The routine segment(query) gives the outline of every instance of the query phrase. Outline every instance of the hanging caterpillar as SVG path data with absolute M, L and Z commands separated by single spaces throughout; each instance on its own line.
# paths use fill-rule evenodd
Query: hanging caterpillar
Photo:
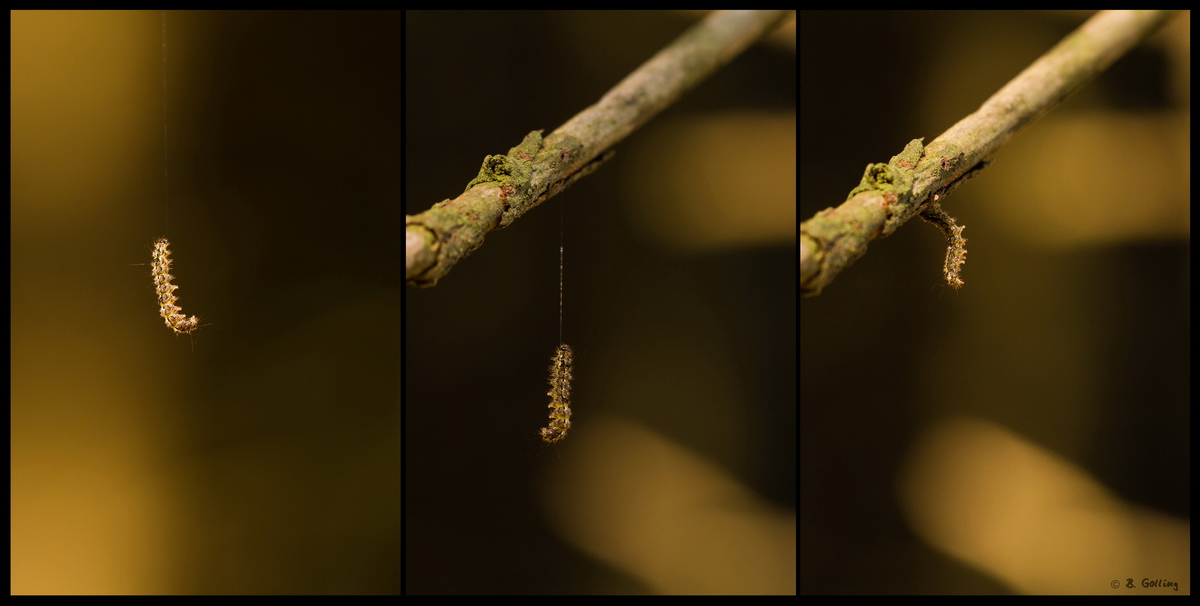
M 964 285 L 960 277 L 961 266 L 965 263 L 967 251 L 965 247 L 967 240 L 960 235 L 966 227 L 957 225 L 954 218 L 950 217 L 936 200 L 939 196 L 935 196 L 934 201 L 929 202 L 921 212 L 920 217 L 942 230 L 948 241 L 948 245 L 944 265 L 944 276 L 948 284 L 956 289 Z
M 199 327 L 199 319 L 195 316 L 187 317 L 181 313 L 181 308 L 175 304 L 178 299 L 173 293 L 178 287 L 170 282 L 174 277 L 169 272 L 172 261 L 170 258 L 169 243 L 166 238 L 159 238 L 154 242 L 152 272 L 160 309 L 160 314 L 167 326 L 177 334 L 190 334 Z
M 569 345 L 560 344 L 557 349 L 550 368 L 550 380 L 551 390 L 547 393 L 552 399 L 548 407 L 553 409 L 549 415 L 550 421 L 548 426 L 540 430 L 541 438 L 548 443 L 553 443 L 564 438 L 571 425 L 570 421 L 571 413 L 569 406 L 572 373 L 572 351 Z
M 947 283 L 957 289 L 965 284 L 960 278 L 959 274 L 961 266 L 965 263 L 965 256 L 967 252 L 965 248 L 966 239 L 960 236 L 965 226 L 957 226 L 951 227 L 950 243 L 948 247 L 944 265 L 944 275 Z

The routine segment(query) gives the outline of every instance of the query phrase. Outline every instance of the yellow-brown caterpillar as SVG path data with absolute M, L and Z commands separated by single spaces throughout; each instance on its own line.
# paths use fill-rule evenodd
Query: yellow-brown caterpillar
M 572 374 L 572 351 L 569 345 L 560 344 L 557 349 L 550 368 L 550 380 L 551 390 L 547 393 L 552 399 L 548 407 L 553 409 L 549 415 L 550 421 L 548 426 L 540 430 L 542 439 L 549 444 L 564 438 L 571 426 L 570 420 L 571 412 L 569 405 Z
M 966 226 L 956 225 L 955 219 L 949 216 L 936 200 L 928 203 L 922 211 L 920 215 L 924 220 L 936 226 L 943 231 L 948 240 L 948 246 L 944 266 L 944 276 L 948 284 L 957 289 L 965 284 L 960 277 L 960 270 L 965 261 L 966 251 L 965 246 L 967 240 L 960 235 Z
M 199 327 L 199 319 L 195 316 L 187 317 L 181 313 L 181 308 L 175 304 L 178 299 L 173 293 L 178 287 L 170 282 L 174 277 L 169 272 L 172 261 L 170 257 L 169 243 L 166 238 L 159 238 L 154 242 L 152 272 L 160 309 L 160 314 L 167 326 L 174 330 L 176 334 L 190 334 Z
M 965 263 L 965 256 L 968 251 L 965 248 L 966 239 L 961 237 L 961 233 L 965 228 L 965 226 L 955 226 L 951 228 L 950 243 L 948 248 L 944 265 L 944 276 L 948 283 L 956 289 L 964 285 L 964 282 L 960 279 L 959 274 L 961 266 Z

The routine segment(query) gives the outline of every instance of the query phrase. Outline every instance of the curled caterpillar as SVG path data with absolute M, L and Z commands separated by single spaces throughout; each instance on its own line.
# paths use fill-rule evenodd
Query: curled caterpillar
M 173 293 L 178 287 L 170 282 L 174 277 L 169 272 L 172 261 L 170 258 L 169 243 L 166 238 L 159 238 L 154 242 L 152 272 L 160 309 L 160 314 L 168 327 L 174 330 L 176 334 L 190 334 L 199 327 L 199 319 L 195 316 L 187 317 L 181 313 L 181 308 L 175 304 L 178 299 Z
M 560 344 L 557 349 L 550 368 L 550 380 L 551 390 L 547 393 L 552 399 L 548 407 L 553 409 L 549 415 L 550 421 L 548 426 L 540 430 L 541 438 L 548 443 L 553 443 L 564 438 L 571 425 L 570 421 L 571 413 L 569 406 L 572 373 L 572 351 L 569 345 Z
M 949 216 L 935 199 L 926 205 L 920 215 L 923 219 L 941 229 L 948 241 L 948 246 L 944 266 L 944 276 L 948 284 L 957 289 L 965 284 L 960 277 L 961 266 L 965 263 L 966 251 L 965 246 L 967 240 L 960 235 L 966 227 L 957 225 L 954 218 Z

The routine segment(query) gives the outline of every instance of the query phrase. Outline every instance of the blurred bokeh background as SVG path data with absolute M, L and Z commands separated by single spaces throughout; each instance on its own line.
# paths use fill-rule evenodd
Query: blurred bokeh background
M 21 593 L 398 593 L 400 589 L 400 298 L 401 16 L 400 12 L 168 12 L 165 122 L 162 12 L 14 11 L 11 15 L 11 116 L 12 592 Z M 165 235 L 171 239 L 181 306 L 204 324 L 191 338 L 175 336 L 158 316 L 149 264 L 152 239 Z M 169 199 L 164 197 L 164 123 L 168 128 Z
M 820 295 L 801 304 L 801 593 L 1003 593 L 1184 594 L 1190 592 L 1190 350 L 1190 14 L 1184 12 L 1080 92 L 1004 146 L 989 169 L 951 195 L 943 206 L 966 228 L 968 254 L 962 290 L 952 290 L 941 277 L 946 241 L 935 228 L 916 220 L 879 242 Z M 1093 14 L 1089 12 L 805 12 L 801 14 L 801 221 L 843 200 L 869 162 L 885 162 L 915 136 L 932 141 Z M 1143 586 L 1143 580 L 1177 582 L 1177 588 Z
M 407 288 L 405 296 L 405 574 L 408 593 L 795 593 L 795 337 L 796 332 L 795 161 L 795 24 L 750 49 L 618 146 L 615 159 L 488 240 L 431 289 Z M 406 213 L 415 214 L 461 192 L 487 154 L 505 153 L 533 129 L 554 130 L 692 25 L 702 12 L 408 12 L 406 20 Z M 547 423 L 547 370 L 559 337 L 559 233 L 565 246 L 564 340 L 575 349 L 572 431 L 564 441 L 546 448 L 536 432 Z

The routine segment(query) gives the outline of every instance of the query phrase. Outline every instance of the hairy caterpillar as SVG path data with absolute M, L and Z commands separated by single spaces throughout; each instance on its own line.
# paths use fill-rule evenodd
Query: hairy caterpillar
M 953 226 L 951 229 L 950 244 L 948 248 L 944 265 L 944 276 L 948 283 L 956 289 L 964 285 L 964 282 L 960 279 L 959 274 L 961 266 L 965 263 L 965 256 L 968 251 L 965 248 L 966 239 L 961 237 L 961 233 L 965 228 L 965 226 Z
M 548 443 L 553 443 L 564 438 L 571 425 L 570 421 L 571 413 L 569 406 L 572 373 L 572 351 L 569 345 L 560 344 L 557 349 L 550 368 L 550 380 L 551 390 L 547 393 L 552 399 L 548 407 L 553 409 L 549 415 L 550 421 L 548 426 L 540 430 L 541 438 Z
M 965 284 L 959 276 L 967 251 L 964 246 L 968 240 L 960 236 L 965 227 L 956 225 L 955 220 L 944 211 L 939 203 L 935 200 L 926 205 L 920 216 L 926 221 L 936 226 L 943 231 L 949 242 L 944 265 L 944 276 L 948 284 L 957 289 Z
M 174 277 L 169 272 L 172 261 L 170 257 L 169 243 L 166 238 L 159 238 L 154 242 L 152 272 L 160 309 L 160 314 L 167 326 L 174 330 L 176 334 L 189 334 L 198 328 L 199 319 L 195 316 L 187 317 L 181 313 L 181 308 L 175 304 L 178 299 L 173 293 L 178 287 L 170 282 Z

